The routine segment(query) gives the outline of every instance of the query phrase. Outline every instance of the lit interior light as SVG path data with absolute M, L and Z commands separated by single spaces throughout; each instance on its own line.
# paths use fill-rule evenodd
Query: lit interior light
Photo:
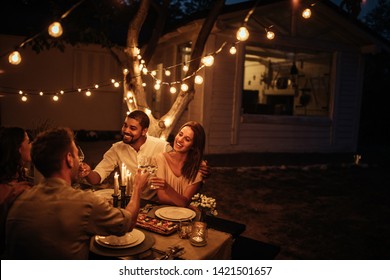
M 126 67 L 124 70 L 123 68 L 123 74 L 125 75 L 129 73 L 129 71 Z
M 157 74 L 155 70 L 154 69 L 151 73 L 152 76 L 156 76 L 156 74 Z
M 38 95 L 43 96 L 43 92 L 42 91 L 38 93 L 40 94 Z
M 148 72 L 147 68 L 145 66 L 142 70 L 142 71 L 145 76 Z
M 151 110 L 149 109 L 145 109 L 145 113 L 148 115 L 151 115 Z
M 128 91 L 127 94 L 127 98 L 132 98 L 133 96 L 131 91 Z
M 181 86 L 181 90 L 184 92 L 188 91 L 189 88 L 187 84 L 183 83 Z
M 63 95 L 64 93 L 63 89 L 62 91 L 61 89 L 60 94 Z
M 143 87 L 146 87 L 146 83 L 144 81 L 142 84 Z
M 237 32 L 236 37 L 239 41 L 246 41 L 249 37 L 249 32 L 247 28 L 243 26 L 242 28 L 241 26 Z
M 310 18 L 312 13 L 310 9 L 308 8 L 307 8 L 303 10 L 302 15 L 303 18 L 308 19 Z
M 120 83 L 119 82 L 115 82 L 114 85 L 114 87 L 118 88 L 120 85 Z
M 145 60 L 141 60 L 141 63 L 144 64 L 145 64 Z
M 26 97 L 25 95 L 21 97 L 21 100 L 24 102 L 26 102 L 28 98 L 27 99 L 27 95 Z
M 143 64 L 139 64 L 139 67 L 138 67 L 140 71 L 143 69 L 144 65 Z
M 21 90 L 18 92 L 21 96 L 23 93 L 23 91 Z
M 83 90 L 80 88 L 77 89 L 79 93 L 80 92 Z
M 137 56 L 138 60 L 141 60 L 142 56 L 138 54 Z
M 202 84 L 203 83 L 203 79 L 202 76 L 198 75 L 196 75 L 194 81 L 196 84 Z
M 175 92 L 176 94 L 177 90 L 174 86 L 171 86 L 170 89 L 170 93 L 174 94 Z
M 96 83 L 94 87 L 97 89 L 99 88 L 99 85 L 97 84 Z
M 60 23 L 58 22 L 54 22 L 49 26 L 48 31 L 49 35 L 55 38 L 56 38 L 61 36 L 63 32 L 63 29 Z
M 155 83 L 154 88 L 155 90 L 159 90 L 161 86 L 161 84 L 159 83 Z
M 267 39 L 271 40 L 275 38 L 275 33 L 272 31 L 268 30 L 266 34 Z
M 229 51 L 231 55 L 232 53 L 232 55 L 236 54 L 237 50 L 235 46 L 232 46 Z
M 115 79 L 111 79 L 111 83 L 115 84 L 114 83 L 116 82 Z
M 53 101 L 56 101 L 56 103 L 59 99 L 60 98 L 56 95 L 53 96 Z
M 21 64 L 20 63 L 22 59 L 20 53 L 17 51 L 15 51 L 11 53 L 8 58 L 9 59 L 9 63 L 15 65 Z
M 171 71 L 167 70 L 166 69 L 165 74 L 166 76 L 170 76 L 171 75 Z
M 188 65 L 184 64 L 183 67 L 183 71 L 186 72 L 190 69 L 189 68 Z
M 86 96 L 89 97 L 92 95 L 91 91 L 89 90 L 88 89 L 85 93 Z
M 208 55 L 208 56 L 202 58 L 202 63 L 207 67 L 209 67 L 213 65 L 214 61 L 214 57 L 212 55 Z

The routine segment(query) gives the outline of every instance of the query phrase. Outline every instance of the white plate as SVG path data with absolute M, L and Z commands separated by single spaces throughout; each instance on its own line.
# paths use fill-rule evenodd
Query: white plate
M 145 238 L 145 234 L 141 231 L 137 229 L 134 229 L 130 232 L 129 232 L 122 236 L 108 235 L 110 236 L 102 236 L 96 235 L 95 237 L 95 241 L 100 245 L 110 248 L 117 248 L 119 249 L 124 248 L 128 248 L 136 246 L 143 242 Z
M 193 219 L 196 215 L 196 213 L 192 210 L 187 208 L 181 207 L 164 207 L 156 210 L 155 213 L 156 216 L 162 219 L 173 221 L 188 220 Z

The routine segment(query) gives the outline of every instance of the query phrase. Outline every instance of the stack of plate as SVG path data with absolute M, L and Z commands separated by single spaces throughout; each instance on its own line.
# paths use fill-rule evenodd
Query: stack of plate
M 134 229 L 130 232 L 129 232 L 122 236 L 117 236 L 113 235 L 105 236 L 96 235 L 95 238 L 96 243 L 104 247 L 110 248 L 114 248 L 118 249 L 134 247 L 142 243 L 145 239 L 145 234 L 141 231 L 137 229 Z
M 158 218 L 171 221 L 175 221 L 190 220 L 196 217 L 196 212 L 190 209 L 181 207 L 177 207 L 171 206 L 173 207 L 164 207 L 160 208 L 155 211 L 155 214 Z

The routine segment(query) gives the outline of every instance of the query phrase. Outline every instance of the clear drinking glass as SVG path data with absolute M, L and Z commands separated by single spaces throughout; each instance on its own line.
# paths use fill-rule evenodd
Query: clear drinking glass
M 79 161 L 82 162 L 84 161 L 85 157 L 85 156 L 80 146 L 77 146 L 78 152 Z
M 149 182 L 151 177 L 156 177 L 156 173 L 158 169 L 156 158 L 152 157 L 150 159 L 149 157 L 148 173 L 150 174 L 149 178 Z M 159 188 L 157 187 L 150 183 L 150 185 L 149 183 L 151 189 L 155 189 Z

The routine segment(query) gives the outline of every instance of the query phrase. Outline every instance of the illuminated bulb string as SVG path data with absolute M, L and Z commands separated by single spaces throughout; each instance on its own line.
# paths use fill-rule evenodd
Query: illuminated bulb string
M 155 90 L 159 90 L 163 84 L 169 86 L 171 94 L 177 92 L 176 84 L 180 84 L 180 89 L 185 92 L 188 90 L 188 85 L 184 82 L 194 77 L 194 81 L 197 85 L 203 83 L 203 78 L 199 75 L 196 74 L 205 67 L 211 67 L 214 62 L 215 56 L 220 53 L 227 43 L 225 41 L 218 50 L 201 58 L 197 58 L 181 63 L 167 67 L 162 70 L 166 77 L 171 77 L 171 69 L 181 66 L 184 72 L 187 72 L 189 68 L 188 66 L 193 60 L 201 59 L 201 66 L 191 74 L 179 81 L 165 82 L 157 79 L 157 70 L 149 71 L 145 65 L 145 62 L 140 55 L 140 51 L 138 48 L 137 57 L 140 62 L 140 71 L 145 75 L 150 75 L 155 82 L 154 86 Z M 99 84 L 94 84 L 93 86 L 89 86 L 82 89 L 80 88 L 76 90 L 74 89 L 63 91 L 59 91 L 25 90 L 18 93 L 22 95 L 22 101 L 28 101 L 27 95 L 37 95 L 41 96 L 48 95 L 53 95 L 53 100 L 57 102 L 59 94 L 62 95 L 65 93 L 80 92 L 85 92 L 86 96 L 91 96 L 92 93 L 90 89 L 91 88 L 99 89 Z M 249 37 L 249 33 L 246 27 L 247 23 L 251 17 L 257 5 L 261 1 L 257 1 L 252 9 L 247 14 L 244 21 L 244 26 L 240 27 L 237 33 L 237 39 L 238 41 L 230 45 L 229 53 L 233 55 L 237 53 L 236 45 L 241 42 L 247 40 Z M 16 50 L 9 55 L 9 62 L 16 65 L 19 64 L 22 58 L 19 52 Z M 267 38 L 271 40 L 275 38 L 275 33 L 270 29 L 274 26 L 265 27 L 254 18 L 265 30 Z M 59 37 L 62 33 L 62 28 L 60 22 L 55 22 L 50 26 L 54 26 L 55 31 L 53 37 Z M 63 19 L 78 6 L 86 0 L 82 0 L 77 3 L 60 18 Z M 309 8 L 305 8 L 301 16 L 307 19 L 311 16 L 311 12 Z M 36 35 L 24 41 L 20 44 L 19 49 L 27 43 L 41 34 L 36 34 Z M 118 89 L 121 83 L 112 78 L 111 84 Z M 8 88 L 9 92 L 3 88 L 3 92 L 11 94 L 15 93 L 16 89 Z M 124 69 L 124 75 L 128 73 L 128 69 Z M 142 83 L 142 87 L 146 87 L 146 83 Z M 316 4 L 311 4 L 310 7 L 314 6 Z M 110 84 L 106 84 L 102 87 L 110 85 Z M 134 100 L 132 96 L 130 100 Z

